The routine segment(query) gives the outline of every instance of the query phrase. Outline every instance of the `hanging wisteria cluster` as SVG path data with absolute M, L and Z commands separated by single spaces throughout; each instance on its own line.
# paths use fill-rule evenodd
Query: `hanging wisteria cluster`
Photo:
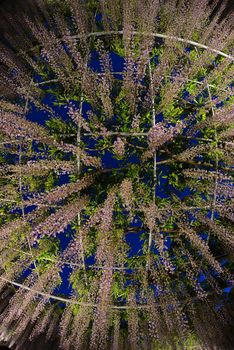
M 21 5 L 16 14 L 3 9 L 1 13 L 0 79 L 0 336 L 12 349 L 119 350 L 233 349 L 232 314 L 233 259 L 234 251 L 233 220 L 234 196 L 233 183 L 234 131 L 233 94 L 233 14 L 224 15 L 225 2 L 202 0 L 185 1 L 133 0 L 65 0 L 18 1 Z

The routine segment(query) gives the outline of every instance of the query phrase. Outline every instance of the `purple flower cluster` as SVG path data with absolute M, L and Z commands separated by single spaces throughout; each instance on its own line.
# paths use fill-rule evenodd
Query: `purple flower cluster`
M 117 137 L 117 138 L 113 145 L 114 149 L 114 153 L 119 156 L 121 157 L 124 156 L 125 150 L 125 144 L 123 140 L 119 137 Z
M 159 122 L 149 130 L 148 134 L 148 138 L 149 148 L 152 149 L 156 149 L 163 145 L 165 143 L 173 139 L 175 135 L 181 132 L 183 125 L 182 123 L 179 123 L 174 126 L 172 126 L 166 127 L 166 126 L 163 122 Z
M 109 306 L 111 299 L 111 289 L 113 278 L 113 270 L 112 268 L 114 260 L 112 254 L 109 254 L 108 259 L 106 265 L 110 269 L 104 269 L 101 281 L 99 290 L 98 303 L 92 330 L 91 343 L 91 348 L 94 349 L 105 348 L 108 337 L 108 319 L 110 310 Z
M 148 150 L 144 153 L 142 158 L 143 160 L 152 157 L 155 151 L 167 142 L 173 140 L 175 135 L 176 135 L 181 132 L 181 131 L 183 127 L 183 123 L 179 123 L 174 126 L 171 126 L 167 127 L 164 122 L 159 122 L 149 130 L 148 135 L 148 146 L 149 144 Z
M 84 197 L 79 199 L 79 201 L 70 203 L 57 211 L 57 212 L 51 215 L 43 222 L 36 227 L 31 233 L 31 235 L 32 243 L 36 242 L 39 239 L 45 236 L 49 237 L 53 236 L 54 237 L 58 234 L 62 232 L 69 224 L 72 220 L 74 220 L 78 213 L 79 212 L 83 209 L 87 202 L 87 197 Z
M 93 175 L 88 175 L 77 181 L 77 182 L 65 184 L 56 188 L 51 191 L 47 193 L 43 193 L 43 194 L 37 197 L 27 201 L 25 201 L 25 204 L 33 205 L 48 204 L 48 205 L 56 203 L 61 201 L 68 197 L 68 196 L 81 190 L 91 185 L 94 180 L 94 179 Z

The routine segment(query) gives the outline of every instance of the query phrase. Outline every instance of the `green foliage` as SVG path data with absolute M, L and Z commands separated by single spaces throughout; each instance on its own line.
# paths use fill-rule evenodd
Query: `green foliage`
M 50 172 L 46 179 L 45 184 L 45 190 L 48 191 L 52 190 L 54 188 L 55 180 L 56 180 L 55 175 L 53 172 Z
M 117 120 L 119 127 L 119 129 L 123 132 L 128 132 L 130 127 L 131 119 L 131 112 L 129 104 L 126 100 L 125 98 L 125 94 L 122 90 L 121 92 L 116 100 L 116 108 Z
M 28 186 L 28 190 L 31 192 L 35 192 L 40 190 L 40 189 L 43 185 L 43 179 L 39 179 L 38 177 L 34 176 L 25 176 L 23 180 L 26 186 Z
M 181 116 L 183 112 L 183 108 L 182 108 L 174 103 L 171 103 L 171 104 L 165 107 L 164 106 L 163 113 L 166 119 L 168 119 L 170 122 L 175 123 L 181 120 Z
M 40 271 L 44 271 L 47 268 L 58 258 L 58 254 L 60 246 L 60 243 L 58 239 L 54 239 L 53 241 L 47 238 L 43 238 L 40 242 L 39 246 L 40 252 L 41 253 L 37 255 L 37 266 Z
M 123 44 L 123 40 L 122 42 L 121 38 L 117 37 L 111 42 L 111 50 L 112 50 L 118 54 L 119 56 L 124 57 L 125 53 L 125 50 Z
M 50 133 L 54 135 L 56 137 L 54 138 L 60 139 L 60 135 L 67 135 L 74 134 L 76 133 L 76 129 L 72 122 L 66 122 L 60 118 L 52 118 L 48 120 L 47 119 L 46 124 L 50 131 Z
M 215 128 L 213 127 L 206 127 L 206 128 L 202 130 L 202 136 L 206 139 L 214 139 L 215 137 Z
M 119 299 L 122 300 L 126 300 L 128 293 L 126 289 L 124 290 L 122 285 L 122 281 L 119 277 L 119 273 L 117 271 L 114 275 L 114 282 L 112 288 L 112 293 L 113 297 L 117 300 Z
M 207 119 L 207 114 L 205 109 L 202 108 L 198 110 L 196 116 L 196 120 L 199 122 L 203 121 Z

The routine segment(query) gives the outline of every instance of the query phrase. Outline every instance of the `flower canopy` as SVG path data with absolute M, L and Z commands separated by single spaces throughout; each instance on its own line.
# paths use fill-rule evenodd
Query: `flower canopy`
M 233 46 L 232 16 L 223 16 L 223 8 L 206 0 L 186 1 L 131 0 L 126 1 L 38 0 L 23 2 L 17 13 L 5 11 L 2 15 L 2 39 L 0 57 L 0 185 L 0 294 L 0 335 L 15 349 L 30 349 L 41 341 L 40 349 L 142 349 L 232 349 L 231 319 L 233 254 L 234 250 L 233 227 L 233 121 Z

